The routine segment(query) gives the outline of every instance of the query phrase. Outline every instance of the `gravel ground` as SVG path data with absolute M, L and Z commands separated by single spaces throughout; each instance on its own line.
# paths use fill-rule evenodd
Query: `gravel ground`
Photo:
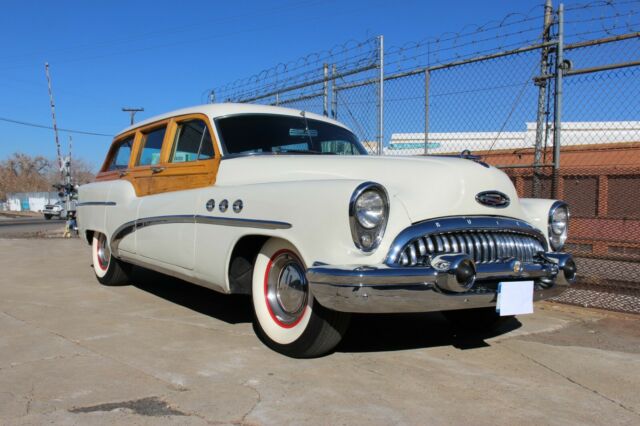
M 249 298 L 226 296 L 137 268 L 129 286 L 103 288 L 93 278 L 88 247 L 77 240 L 51 239 L 0 239 L 0 424 L 199 424 L 472 424 L 476 425 L 527 424 L 640 424 L 640 316 L 542 302 L 536 305 L 536 314 L 521 316 L 493 334 L 464 334 L 451 327 L 439 314 L 355 316 L 349 332 L 334 354 L 314 360 L 292 360 L 269 350 L 253 334 Z

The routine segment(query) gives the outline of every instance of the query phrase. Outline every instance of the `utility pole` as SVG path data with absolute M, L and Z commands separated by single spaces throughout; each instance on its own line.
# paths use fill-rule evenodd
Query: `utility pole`
M 540 181 L 540 170 L 538 167 L 542 162 L 542 154 L 543 136 L 547 134 L 545 115 L 549 112 L 546 111 L 546 104 L 547 86 L 549 83 L 549 79 L 540 79 L 535 82 L 539 86 L 536 126 L 533 175 L 533 197 L 540 197 L 541 188 Z M 552 0 L 546 0 L 544 8 L 544 15 L 542 43 L 548 43 L 551 37 L 550 30 L 552 23 Z M 540 75 L 547 75 L 549 48 L 544 46 L 541 50 Z
M 133 125 L 135 121 L 135 115 L 137 112 L 141 112 L 144 111 L 144 108 L 139 108 L 123 107 L 122 110 L 124 112 L 129 112 L 130 116 L 130 125 Z
M 55 105 L 53 96 L 51 79 L 49 69 L 49 65 L 47 61 L 45 64 L 45 72 L 47 80 L 48 86 L 48 90 L 50 101 L 50 105 L 52 117 L 53 126 L 57 155 L 58 166 L 60 170 L 62 178 L 62 165 L 61 149 L 58 132 L 55 113 Z
M 552 197 L 556 198 L 559 197 L 560 176 L 559 172 L 560 166 L 561 144 L 561 124 L 562 102 L 563 90 L 564 56 L 564 4 L 560 3 L 557 16 L 558 18 L 558 39 L 556 51 L 555 76 L 554 118 L 554 136 L 553 165 L 552 188 Z
M 379 75 L 378 94 L 378 120 L 377 155 L 383 155 L 384 153 L 383 149 L 384 141 L 384 38 L 381 34 L 378 38 L 378 61 L 379 59 L 378 68 Z

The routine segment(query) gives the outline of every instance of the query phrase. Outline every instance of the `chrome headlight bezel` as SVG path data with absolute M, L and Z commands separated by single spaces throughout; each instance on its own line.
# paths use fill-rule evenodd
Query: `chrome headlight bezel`
M 560 251 L 564 246 L 568 237 L 568 232 L 570 217 L 570 211 L 567 203 L 563 201 L 557 201 L 552 204 L 548 214 L 548 237 L 551 248 L 555 251 Z M 564 221 L 566 222 L 564 226 L 557 225 L 562 221 L 557 221 L 555 217 L 557 213 L 561 213 L 565 211 L 565 217 Z
M 364 182 L 357 187 L 352 194 L 349 205 L 349 222 L 353 241 L 357 248 L 366 253 L 372 252 L 376 250 L 381 242 L 385 232 L 389 215 L 389 199 L 386 189 L 380 184 L 373 182 Z M 360 197 L 371 191 L 375 192 L 382 200 L 383 204 L 383 215 L 380 223 L 372 227 L 365 227 L 358 218 L 357 203 Z M 362 242 L 367 240 L 371 243 Z

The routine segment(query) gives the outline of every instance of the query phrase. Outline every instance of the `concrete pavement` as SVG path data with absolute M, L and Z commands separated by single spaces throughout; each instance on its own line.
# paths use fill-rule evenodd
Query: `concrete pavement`
M 256 338 L 252 329 L 250 298 L 224 295 L 138 268 L 133 277 L 134 285 L 108 288 L 98 284 L 90 267 L 90 249 L 78 240 L 46 239 L 0 240 L 0 424 L 492 424 L 640 424 L 640 317 L 545 303 L 537 305 L 536 314 L 522 317 L 491 336 L 458 333 L 439 315 L 355 316 L 348 335 L 335 353 L 317 360 L 293 360 L 272 352 Z

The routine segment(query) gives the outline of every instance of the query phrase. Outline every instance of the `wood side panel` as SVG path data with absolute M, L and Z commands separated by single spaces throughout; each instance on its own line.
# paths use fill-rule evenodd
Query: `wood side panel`
M 143 196 L 167 192 L 205 187 L 215 184 L 216 177 L 221 157 L 215 135 L 209 118 L 203 114 L 189 114 L 158 121 L 120 135 L 115 139 L 105 161 L 101 172 L 97 175 L 96 180 L 100 181 L 122 179 L 131 182 L 134 187 L 137 196 Z M 213 144 L 214 158 L 181 163 L 170 163 L 169 159 L 174 142 L 177 127 L 180 122 L 193 119 L 202 119 L 206 124 Z M 167 128 L 160 156 L 160 163 L 153 166 L 136 166 L 142 149 L 143 132 L 144 133 L 166 124 Z M 123 140 L 131 136 L 135 134 L 134 142 L 128 170 L 103 171 L 108 167 L 115 152 L 114 147 Z M 158 173 L 152 173 L 152 167 L 159 167 L 165 169 Z

